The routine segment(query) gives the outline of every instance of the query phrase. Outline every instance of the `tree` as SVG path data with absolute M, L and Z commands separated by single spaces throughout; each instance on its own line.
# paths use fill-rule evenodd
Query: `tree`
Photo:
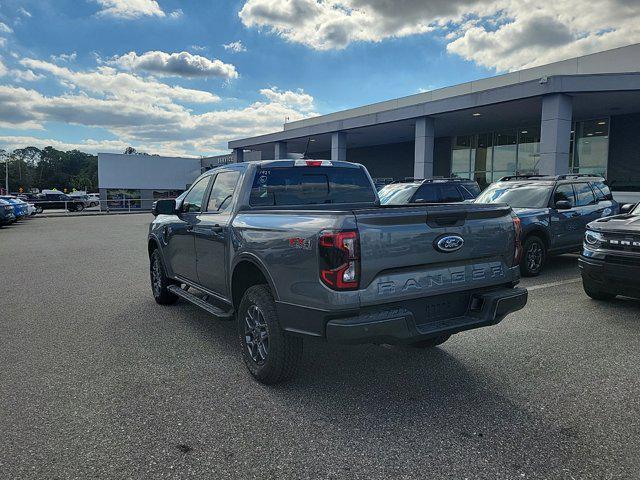
M 85 189 L 94 190 L 98 189 L 97 166 L 97 157 L 77 150 L 64 152 L 49 146 L 41 150 L 35 147 L 28 147 L 15 150 L 9 154 L 9 190 L 13 192 L 23 188 L 25 192 L 34 188 L 41 189 L 56 188 L 60 190 Z

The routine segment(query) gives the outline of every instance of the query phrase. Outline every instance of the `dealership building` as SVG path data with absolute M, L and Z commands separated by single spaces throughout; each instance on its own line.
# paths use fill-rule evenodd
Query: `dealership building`
M 150 209 L 154 201 L 160 198 L 172 198 L 177 196 L 189 187 L 198 176 L 205 171 L 220 165 L 230 163 L 233 159 L 231 154 L 198 158 L 174 157 L 140 154 L 128 154 L 98 153 L 98 182 L 100 195 L 103 206 L 107 206 L 111 209 Z M 260 152 L 247 153 L 247 160 L 256 160 L 260 158 Z
M 624 201 L 640 195 L 640 43 L 628 46 L 409 96 L 288 123 L 282 131 L 230 141 L 234 161 L 244 161 L 258 152 L 262 159 L 277 159 L 306 151 L 309 157 L 352 161 L 364 164 L 375 179 L 387 181 L 411 177 L 450 176 L 472 178 L 485 185 L 505 175 L 520 174 L 555 174 L 578 173 L 603 175 L 607 178 L 616 196 Z

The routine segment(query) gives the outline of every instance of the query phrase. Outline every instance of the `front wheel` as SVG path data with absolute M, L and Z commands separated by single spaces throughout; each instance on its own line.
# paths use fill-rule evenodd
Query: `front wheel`
M 84 210 L 84 205 L 80 204 L 76 204 L 75 207 L 75 211 L 80 212 Z
M 284 332 L 280 325 L 273 297 L 268 286 L 264 285 L 256 285 L 248 289 L 242 298 L 237 314 L 237 332 L 244 362 L 250 373 L 255 379 L 264 384 L 276 384 L 287 380 L 293 377 L 302 358 L 303 344 L 302 338 L 289 335 Z
M 156 248 L 151 255 L 150 260 L 150 277 L 152 290 L 155 301 L 159 304 L 164 305 L 169 305 L 174 303 L 178 300 L 177 296 L 169 291 L 168 287 L 174 283 L 166 276 L 164 267 L 161 256 L 160 251 Z
M 36 206 L 35 209 L 36 214 L 39 214 L 43 212 L 43 208 L 40 206 Z
M 616 295 L 611 293 L 605 292 L 601 290 L 590 281 L 584 278 L 583 279 L 583 288 L 586 294 L 591 298 L 595 300 L 601 301 L 612 300 Z
M 410 346 L 417 348 L 432 348 L 437 346 L 445 342 L 449 339 L 451 335 L 442 335 L 435 337 L 424 340 L 418 341 L 410 344 Z
M 543 268 L 546 258 L 546 247 L 544 241 L 539 237 L 532 235 L 525 240 L 523 247 L 523 257 L 520 264 L 521 274 L 526 277 L 530 277 L 539 275 Z

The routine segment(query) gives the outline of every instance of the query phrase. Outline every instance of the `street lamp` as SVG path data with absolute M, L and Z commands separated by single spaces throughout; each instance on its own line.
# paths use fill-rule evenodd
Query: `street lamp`
M 8 167 L 9 157 L 9 155 L 4 150 L 0 150 L 0 157 L 4 157 L 5 169 L 5 186 L 6 192 L 5 192 L 8 196 L 9 192 Z

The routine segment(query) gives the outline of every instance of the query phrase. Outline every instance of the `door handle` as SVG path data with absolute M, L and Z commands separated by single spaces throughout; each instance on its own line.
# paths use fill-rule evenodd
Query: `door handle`
M 211 232 L 214 233 L 220 233 L 223 231 L 223 227 L 218 224 L 217 224 L 212 227 L 211 228 Z

